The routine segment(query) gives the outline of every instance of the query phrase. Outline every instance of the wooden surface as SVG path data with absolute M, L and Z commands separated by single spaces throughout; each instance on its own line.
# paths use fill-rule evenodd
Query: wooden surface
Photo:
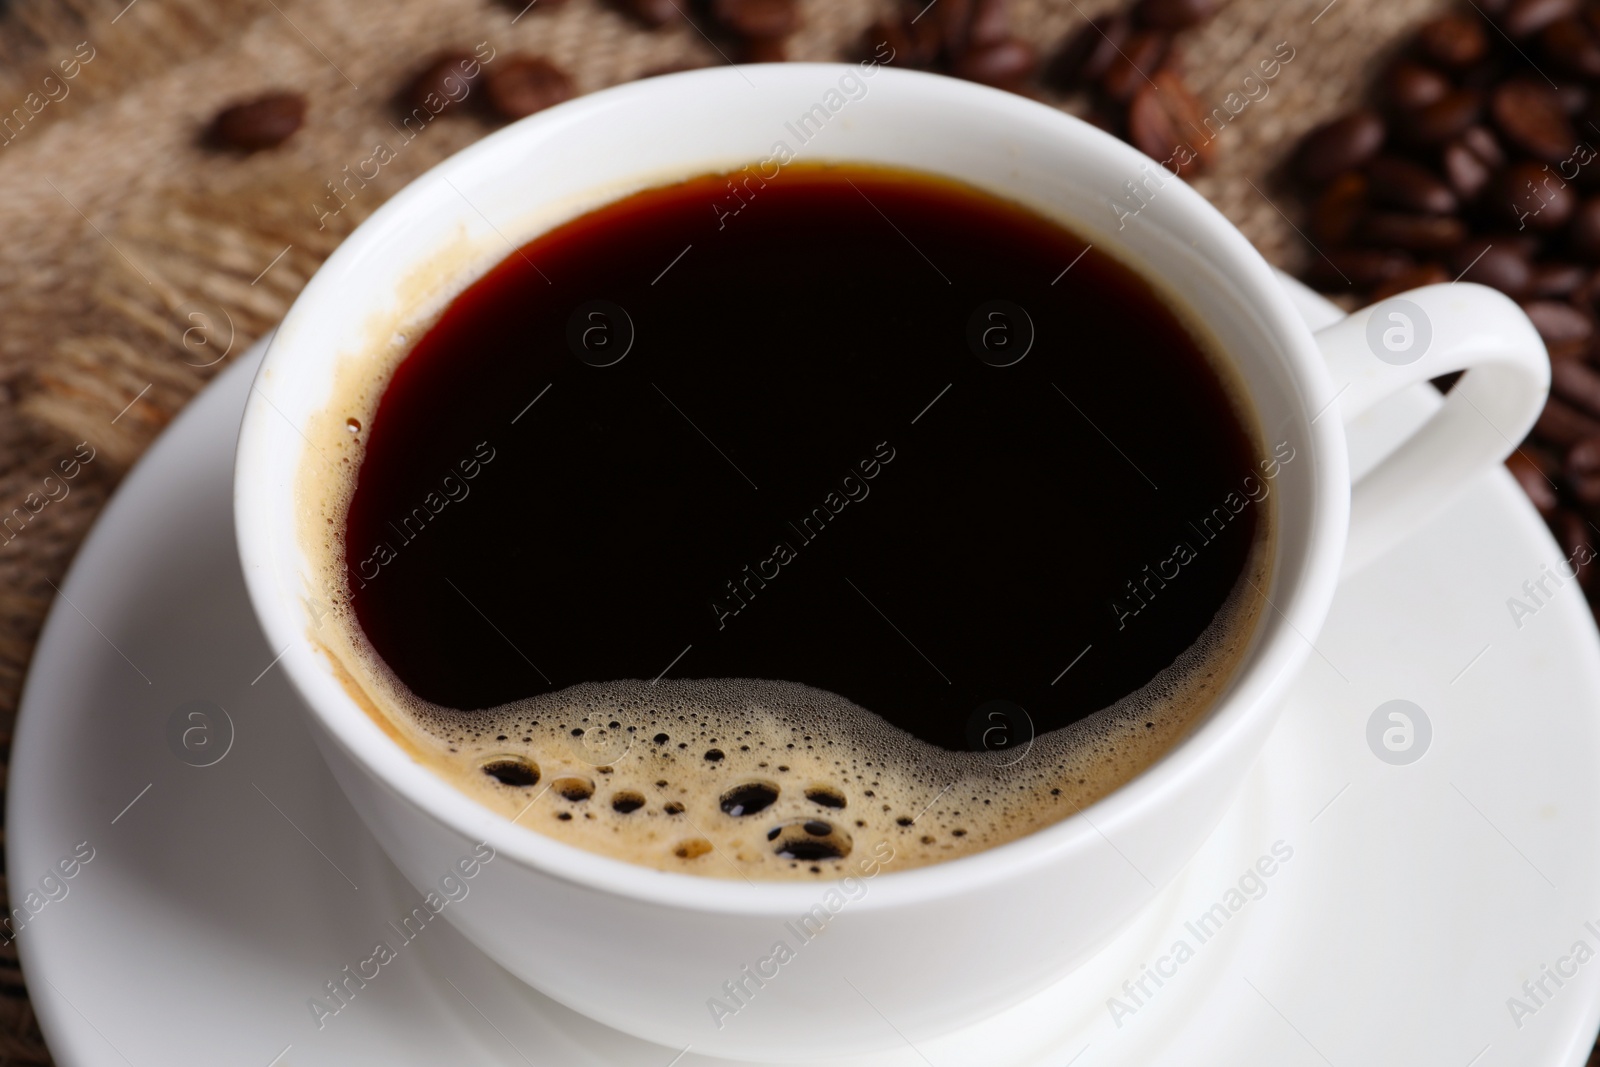
M 671 63 L 721 63 L 723 57 L 690 27 L 648 32 L 600 0 L 541 1 L 527 12 L 482 0 L 133 0 L 14 0 L 0 9 L 0 119 L 19 107 L 30 118 L 12 138 L 0 140 L 0 517 L 22 508 L 27 521 L 0 531 L 0 757 L 8 757 L 10 729 L 29 656 L 52 595 L 77 546 L 119 478 L 189 398 L 278 318 L 322 259 L 352 227 L 419 172 L 493 129 L 479 118 L 444 116 L 428 125 L 345 209 L 319 229 L 316 204 L 330 205 L 324 186 L 392 136 L 395 94 L 418 65 L 446 43 L 543 54 L 572 71 L 580 91 L 594 91 Z M 1434 0 L 1231 0 L 1215 18 L 1180 41 L 1188 83 L 1208 110 L 1243 88 L 1243 79 L 1284 44 L 1293 54 L 1267 92 L 1236 114 L 1219 137 L 1220 164 L 1195 184 L 1276 263 L 1295 270 L 1305 252 L 1293 228 L 1300 209 L 1276 176 L 1283 155 L 1304 129 L 1355 103 L 1403 34 L 1446 4 Z M 248 157 L 217 155 L 198 146 L 198 132 L 220 105 L 268 88 L 295 88 L 312 101 L 306 126 L 280 149 Z M 889 0 L 802 0 L 806 27 L 790 44 L 790 59 L 845 59 Z M 48 1063 L 12 950 L 0 947 L 0 1066 Z M 1018 32 L 1047 52 L 1088 17 L 1119 5 L 1120 0 L 1014 0 Z M 221 308 L 232 321 L 202 349 L 182 341 L 189 311 Z M 69 482 L 44 482 L 82 443 L 96 456 Z M 69 82 L 42 82 L 61 62 L 93 53 Z M 1048 99 L 1076 112 L 1082 101 Z

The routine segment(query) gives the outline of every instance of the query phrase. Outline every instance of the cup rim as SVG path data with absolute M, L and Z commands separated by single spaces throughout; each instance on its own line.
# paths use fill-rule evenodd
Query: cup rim
M 271 376 L 289 377 L 296 365 L 280 343 L 312 306 L 340 301 L 338 278 L 366 246 L 403 221 L 413 204 L 494 154 L 633 103 L 659 109 L 684 96 L 703 99 L 744 87 L 744 69 L 732 65 L 657 76 L 600 90 L 521 120 L 455 153 L 416 178 L 357 227 L 315 273 L 284 317 L 256 373 L 238 437 L 234 484 L 235 524 L 245 583 L 257 617 L 272 647 L 289 646 L 279 661 L 315 722 L 364 773 L 438 824 L 550 877 L 609 894 L 691 911 L 780 916 L 810 905 L 837 880 L 756 881 L 657 870 L 565 844 L 489 810 L 416 761 L 349 696 L 305 637 L 306 621 L 281 561 L 297 542 L 293 514 L 275 513 L 267 485 L 255 487 L 267 456 L 273 408 L 263 395 Z M 1264 616 L 1251 640 L 1258 662 L 1231 677 L 1227 692 L 1186 735 L 1134 777 L 1082 811 L 1019 838 L 968 856 L 872 877 L 874 889 L 852 906 L 866 911 L 899 906 L 1005 884 L 1006 880 L 1100 842 L 1137 814 L 1178 793 L 1260 715 L 1273 713 L 1311 650 L 1307 637 L 1321 627 L 1337 582 L 1349 511 L 1348 468 L 1341 420 L 1311 420 L 1311 397 L 1334 392 L 1312 335 L 1261 255 L 1223 215 L 1188 184 L 1172 180 L 1164 190 L 1165 206 L 1205 230 L 1211 256 L 1224 262 L 1269 331 L 1285 340 L 1281 358 L 1295 387 L 1310 449 L 1313 516 L 1302 551 L 1301 579 L 1285 593 L 1276 584 L 1284 566 L 1275 569 L 1273 614 Z M 889 84 L 986 111 L 994 122 L 1048 128 L 1126 166 L 1130 175 L 1152 162 L 1132 147 L 1064 112 L 1014 94 L 934 74 L 879 66 L 873 86 Z M 857 65 L 840 63 L 786 63 L 755 66 L 764 82 L 777 80 L 814 93 L 818 78 L 837 78 Z M 298 431 L 288 423 L 277 434 L 293 449 Z

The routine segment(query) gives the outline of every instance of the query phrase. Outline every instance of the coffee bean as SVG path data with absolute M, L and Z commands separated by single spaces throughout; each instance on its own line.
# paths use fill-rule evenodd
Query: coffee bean
M 1468 148 L 1492 169 L 1497 170 L 1505 165 L 1507 161 L 1505 154 L 1494 134 L 1486 127 L 1475 125 L 1470 127 L 1461 134 L 1459 141 Z
M 1487 54 L 1489 42 L 1482 21 L 1474 15 L 1460 14 L 1447 14 L 1434 19 L 1422 26 L 1418 32 L 1418 42 L 1424 54 L 1441 65 L 1456 69 L 1469 66 L 1477 62 Z
M 1544 341 L 1552 361 L 1575 359 L 1586 352 L 1594 333 L 1594 322 L 1590 317 L 1567 303 L 1556 301 L 1541 300 L 1524 303 L 1523 308 Z
M 1575 497 L 1582 503 L 1593 507 L 1600 504 L 1600 438 L 1586 438 L 1573 445 L 1568 451 L 1560 473 L 1564 476 Z M 1530 500 L 1534 493 L 1529 492 Z
M 1600 437 L 1600 422 L 1552 396 L 1548 401 L 1535 424 L 1533 432 L 1543 440 L 1562 448 L 1568 448 L 1587 438 Z
M 893 64 L 897 66 L 927 67 L 936 60 L 942 44 L 937 25 L 929 18 L 912 23 L 909 16 L 902 15 L 879 20 L 868 28 L 864 41 L 866 56 L 877 57 L 887 50 Z
M 1589 278 L 1589 272 L 1583 267 L 1576 264 L 1556 262 L 1534 264 L 1529 291 L 1530 296 L 1549 298 L 1568 298 L 1580 292 Z
M 1009 0 L 976 0 L 967 28 L 967 41 L 972 46 L 981 46 L 1001 43 L 1012 37 L 1010 19 Z
M 421 109 L 436 114 L 456 106 L 466 97 L 482 74 L 482 67 L 472 54 L 464 51 L 447 51 L 436 56 L 412 78 L 402 96 L 403 103 L 412 110 Z
M 794 32 L 799 27 L 799 12 L 796 0 L 714 0 L 712 10 L 718 21 L 730 31 L 741 36 L 756 38 L 782 38 Z
M 1588 415 L 1600 417 L 1600 374 L 1581 361 L 1568 360 L 1552 364 L 1551 389 L 1553 394 Z M 1599 465 L 1594 473 L 1600 473 Z
M 1446 146 L 1441 156 L 1442 169 L 1451 188 L 1461 201 L 1472 201 L 1486 188 L 1492 177 L 1492 172 L 1487 164 L 1459 139 Z
M 1506 461 L 1506 465 L 1511 471 L 1526 495 L 1541 515 L 1547 518 L 1554 514 L 1559 503 L 1552 476 L 1555 472 L 1546 472 L 1531 454 L 1531 449 L 1526 445 L 1514 452 Z M 1600 462 L 1600 449 L 1596 449 L 1596 459 Z M 1600 478 L 1595 483 L 1600 487 Z
M 1550 232 L 1561 229 L 1573 215 L 1577 205 L 1577 198 L 1570 186 L 1562 182 L 1548 167 L 1532 162 L 1522 162 L 1510 166 L 1497 177 L 1489 194 L 1492 206 L 1520 229 L 1526 228 L 1539 232 Z
M 1496 125 L 1509 142 L 1544 162 L 1555 163 L 1564 159 L 1573 152 L 1576 138 L 1570 122 L 1557 95 L 1546 87 L 1522 79 L 1500 85 L 1491 96 L 1490 111 Z
M 1452 275 L 1439 263 L 1429 262 L 1405 271 L 1377 287 L 1372 293 L 1370 299 L 1375 302 L 1418 288 L 1429 285 L 1446 283 L 1452 281 Z
M 1100 86 L 1113 100 L 1129 101 L 1140 88 L 1148 85 L 1166 57 L 1170 46 L 1170 37 L 1154 31 L 1137 31 L 1131 34 L 1120 55 L 1116 56 L 1100 80 Z
M 1466 225 L 1455 217 L 1406 214 L 1385 212 L 1370 212 L 1357 222 L 1354 233 L 1354 239 L 1366 245 L 1429 253 L 1451 252 L 1467 238 Z
M 683 19 L 684 13 L 675 0 L 624 0 L 624 6 L 628 13 L 649 27 L 656 28 L 668 25 Z
M 742 41 L 738 50 L 739 62 L 749 64 L 785 62 L 787 58 L 787 47 L 784 38 L 747 38 Z
M 1062 91 L 1069 91 L 1098 82 L 1119 56 L 1119 51 L 1125 44 L 1132 30 L 1131 22 L 1121 15 L 1105 15 L 1088 21 L 1068 39 L 1049 65 L 1046 74 L 1047 84 Z
M 1368 179 L 1360 171 L 1350 171 L 1340 176 L 1328 185 L 1312 206 L 1309 223 L 1312 239 L 1319 243 L 1337 246 L 1346 244 L 1350 238 L 1356 223 L 1368 210 Z
M 941 51 L 947 60 L 961 55 L 969 45 L 968 32 L 975 0 L 940 0 L 923 11 L 924 19 L 933 23 L 939 34 Z
M 1301 141 L 1293 161 L 1293 170 L 1305 181 L 1314 185 L 1324 184 L 1343 172 L 1357 168 L 1375 156 L 1384 143 L 1386 131 L 1383 121 L 1374 111 L 1363 110 L 1351 113 L 1314 129 Z
M 1401 115 L 1400 129 L 1407 139 L 1420 146 L 1428 147 L 1443 144 L 1461 135 L 1478 121 L 1482 108 L 1482 97 L 1474 91 L 1464 89 L 1453 91 L 1434 103 Z
M 1352 287 L 1362 290 L 1369 290 L 1415 267 L 1415 260 L 1405 253 L 1390 249 L 1347 248 L 1326 250 L 1311 260 L 1308 269 L 1308 277 L 1316 287 L 1331 290 L 1346 290 Z
M 1595 555 L 1590 524 L 1576 512 L 1563 509 L 1555 517 L 1555 533 L 1565 555 L 1569 559 L 1580 587 L 1587 592 L 1594 588 L 1596 575 L 1600 573 L 1595 564 Z
M 1502 28 L 1513 38 L 1523 38 L 1539 32 L 1558 20 L 1574 15 L 1579 9 L 1579 0 L 1513 0 L 1501 20 Z
M 1408 211 L 1435 214 L 1450 214 L 1457 210 L 1458 202 L 1453 192 L 1427 169 L 1411 161 L 1391 156 L 1380 156 L 1367 164 L 1367 174 L 1370 182 L 1371 198 L 1375 203 Z
M 208 139 L 213 145 L 244 152 L 250 152 L 278 146 L 299 129 L 304 119 L 307 104 L 303 96 L 293 92 L 277 91 L 225 108 L 216 115 L 209 128 Z
M 1461 280 L 1490 286 L 1514 298 L 1520 298 L 1528 292 L 1532 279 L 1532 269 L 1526 256 L 1506 242 L 1483 238 L 1475 238 L 1464 243 L 1452 257 L 1451 267 Z
M 1583 202 L 1578 208 L 1571 219 L 1567 233 L 1569 245 L 1573 251 L 1592 262 L 1600 262 L 1600 197 L 1591 197 Z
M 1433 69 L 1411 60 L 1401 59 L 1392 66 L 1385 77 L 1386 98 L 1389 102 L 1402 109 L 1417 109 L 1436 102 L 1448 94 L 1452 87 L 1448 79 Z
M 574 93 L 572 81 L 563 70 L 541 57 L 513 56 L 502 60 L 488 76 L 485 88 L 489 104 L 500 116 L 513 120 L 527 116 L 570 99 Z
M 1591 99 L 1589 91 L 1582 85 L 1571 82 L 1559 83 L 1552 92 L 1555 100 L 1563 113 L 1570 117 L 1580 115 L 1588 109 Z
M 1194 131 L 1201 129 L 1203 114 L 1200 103 L 1173 72 L 1164 70 L 1156 73 L 1152 83 L 1139 90 L 1128 110 L 1129 140 L 1147 155 L 1185 177 L 1210 165 L 1214 160 L 1214 142 L 1194 135 Z M 1192 144 L 1195 140 L 1203 142 L 1198 148 Z
M 1171 33 L 1196 26 L 1214 14 L 1220 5 L 1220 0 L 1138 0 L 1133 9 L 1133 17 L 1142 26 Z
M 951 65 L 951 73 L 957 77 L 993 86 L 1005 88 L 1019 85 L 1031 76 L 1037 65 L 1037 54 L 1031 45 L 1019 38 L 1010 38 L 996 43 L 970 48 Z

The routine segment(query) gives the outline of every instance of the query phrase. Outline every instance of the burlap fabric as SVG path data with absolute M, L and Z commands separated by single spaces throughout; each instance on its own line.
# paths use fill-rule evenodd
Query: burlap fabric
M 204 366 L 228 338 L 217 333 L 208 351 L 181 336 L 194 307 L 221 306 L 234 324 L 230 359 L 277 320 L 318 264 L 355 224 L 420 172 L 490 130 L 481 118 L 445 116 L 433 122 L 320 230 L 315 205 L 333 206 L 325 185 L 394 137 L 395 94 L 418 64 L 447 43 L 545 55 L 571 71 L 581 92 L 597 90 L 667 65 L 723 63 L 724 57 L 691 27 L 647 32 L 602 0 L 506 6 L 479 0 L 11 0 L 0 18 L 0 516 L 22 507 L 29 520 L 0 531 L 0 754 L 8 759 L 11 725 L 30 652 L 54 590 L 84 534 L 121 475 L 181 407 L 228 361 Z M 1357 101 L 1405 31 L 1446 4 L 1437 0 L 1231 0 L 1215 18 L 1180 42 L 1188 82 L 1205 105 L 1228 111 L 1217 167 L 1196 185 L 1275 262 L 1294 270 L 1306 252 L 1294 229 L 1300 209 L 1276 175 L 1283 155 L 1303 130 Z M 199 146 L 198 133 L 220 104 L 279 86 L 300 90 L 312 101 L 306 126 L 282 148 L 248 157 L 221 155 Z M 846 58 L 889 0 L 802 0 L 806 27 L 790 44 L 790 59 Z M 48 1063 L 13 951 L 0 947 L 0 1067 Z M 1123 0 L 1014 0 L 1019 32 L 1047 52 L 1086 19 Z M 1239 109 L 1245 77 L 1285 42 L 1293 54 L 1266 92 Z M 97 457 L 67 483 L 42 481 L 87 441 Z M 1051 98 L 1058 106 L 1080 111 L 1084 102 Z

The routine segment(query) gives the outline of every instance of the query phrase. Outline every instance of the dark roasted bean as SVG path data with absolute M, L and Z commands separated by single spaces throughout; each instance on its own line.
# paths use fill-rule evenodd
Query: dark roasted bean
M 952 64 L 951 73 L 957 77 L 989 85 L 1005 88 L 1019 85 L 1030 77 L 1037 65 L 1037 54 L 1031 45 L 1019 38 L 1010 38 L 996 43 L 970 48 Z
M 1506 33 L 1515 38 L 1527 37 L 1539 32 L 1558 20 L 1575 14 L 1580 8 L 1579 0 L 1512 0 L 1501 21 Z
M 1405 271 L 1377 287 L 1371 294 L 1371 301 L 1376 302 L 1424 286 L 1450 282 L 1453 276 L 1439 263 L 1429 262 Z
M 436 114 L 460 103 L 468 94 L 482 73 L 482 67 L 472 54 L 464 51 L 449 51 L 438 55 L 414 76 L 403 94 L 404 104 L 413 109 L 420 108 Z
M 1463 89 L 1453 91 L 1434 103 L 1402 115 L 1401 130 L 1410 141 L 1423 146 L 1440 145 L 1463 134 L 1479 120 L 1483 101 L 1478 93 Z
M 1457 140 L 1446 146 L 1441 157 L 1442 168 L 1452 190 L 1461 201 L 1473 201 L 1488 185 L 1492 177 L 1492 170 L 1481 158 L 1461 141 Z
M 1313 240 L 1335 246 L 1348 243 L 1356 222 L 1368 209 L 1368 179 L 1360 171 L 1351 171 L 1340 176 L 1328 185 L 1312 206 L 1309 225 Z
M 1458 141 L 1468 148 L 1492 169 L 1498 169 L 1504 166 L 1507 161 L 1505 153 L 1492 131 L 1482 125 L 1474 125 L 1463 131 Z
M 1592 197 L 1585 200 L 1577 209 L 1573 215 L 1567 231 L 1568 242 L 1574 252 L 1593 262 L 1600 262 L 1600 197 Z
M 1451 252 L 1465 240 L 1467 235 L 1465 224 L 1455 217 L 1378 212 L 1371 212 L 1357 222 L 1354 235 L 1356 240 L 1366 245 L 1429 253 Z
M 1558 71 L 1575 76 L 1589 78 L 1600 77 L 1600 46 L 1591 27 L 1580 18 L 1562 18 L 1545 28 L 1540 39 L 1542 47 Z
M 1009 0 L 976 0 L 967 29 L 968 43 L 973 46 L 997 44 L 1012 38 L 1009 5 Z
M 278 91 L 227 107 L 216 115 L 209 128 L 209 139 L 214 145 L 245 152 L 250 152 L 278 146 L 299 129 L 303 122 L 306 109 L 306 99 L 298 93 Z
M 1547 518 L 1554 513 L 1558 505 L 1558 497 L 1550 475 L 1555 472 L 1546 472 L 1531 454 L 1529 447 L 1525 446 L 1508 457 L 1506 463 L 1527 496 L 1541 514 Z M 1600 450 L 1598 450 L 1596 459 L 1600 459 Z M 1600 488 L 1600 478 L 1595 483 Z
M 1367 170 L 1373 203 L 1410 211 L 1435 214 L 1451 214 L 1458 208 L 1457 198 L 1449 187 L 1420 165 L 1397 157 L 1381 156 L 1368 163 Z
M 1445 14 L 1423 25 L 1418 32 L 1418 40 L 1423 52 L 1432 60 L 1446 67 L 1459 68 L 1470 66 L 1484 57 L 1488 50 L 1488 38 L 1481 20 L 1475 14 Z
M 1411 60 L 1401 59 L 1392 66 L 1385 77 L 1386 100 L 1401 109 L 1415 109 L 1429 105 L 1441 99 L 1450 92 L 1452 87 L 1448 79 L 1433 69 Z
M 1562 448 L 1567 448 L 1586 438 L 1600 436 L 1600 422 L 1556 398 L 1551 398 L 1547 402 L 1534 427 L 1534 434 L 1545 441 Z
M 1546 87 L 1522 79 L 1501 84 L 1493 93 L 1490 105 L 1491 114 L 1497 127 L 1508 141 L 1544 162 L 1555 163 L 1567 158 L 1574 151 L 1576 139 L 1572 126 L 1557 94 Z
M 1540 300 L 1524 303 L 1523 308 L 1544 341 L 1552 361 L 1571 360 L 1584 355 L 1594 335 L 1594 320 L 1568 303 L 1556 301 Z
M 1195 26 L 1213 15 L 1220 6 L 1220 0 L 1138 0 L 1133 9 L 1133 16 L 1140 25 L 1167 32 L 1175 32 Z
M 1527 258 L 1511 245 L 1493 239 L 1477 238 L 1464 243 L 1456 252 L 1450 265 L 1461 280 L 1490 286 L 1514 298 L 1520 298 L 1528 292 L 1532 278 L 1532 270 Z
M 1568 450 L 1561 471 L 1579 502 L 1593 507 L 1600 504 L 1600 438 L 1593 437 L 1580 440 Z
M 543 58 L 518 56 L 503 59 L 488 76 L 485 87 L 487 99 L 496 113 L 507 119 L 518 119 L 563 102 L 573 95 L 574 89 L 570 77 L 561 69 Z
M 1386 130 L 1383 121 L 1375 112 L 1364 110 L 1354 112 L 1316 128 L 1306 135 L 1300 144 L 1294 160 L 1294 170 L 1304 180 L 1315 185 L 1324 184 L 1340 174 L 1360 166 L 1375 156 L 1383 145 Z
M 1491 192 L 1492 205 L 1520 229 L 1528 228 L 1542 233 L 1561 229 L 1573 215 L 1577 205 L 1577 198 L 1571 188 L 1545 166 L 1531 162 L 1513 164 L 1499 175 Z
M 674 0 L 624 0 L 625 9 L 637 19 L 649 27 L 661 27 L 682 19 L 683 11 Z
M 1353 288 L 1365 290 L 1381 284 L 1414 267 L 1416 262 L 1408 255 L 1396 250 L 1349 248 L 1326 250 L 1311 260 L 1308 269 L 1308 276 L 1315 285 L 1328 290 Z
M 1193 131 L 1199 129 L 1202 116 L 1200 103 L 1170 70 L 1155 73 L 1152 85 L 1147 85 L 1137 93 L 1128 111 L 1129 140 L 1147 155 L 1185 177 L 1213 163 L 1214 142 L 1194 136 Z
M 739 62 L 752 64 L 785 62 L 787 55 L 787 48 L 784 38 L 747 38 L 742 41 L 738 51 Z
M 1118 57 L 1131 32 L 1131 22 L 1121 15 L 1106 15 L 1086 22 L 1065 44 L 1049 64 L 1046 74 L 1047 83 L 1064 91 L 1080 88 L 1099 81 Z
M 1567 298 L 1581 290 L 1588 278 L 1588 270 L 1576 264 L 1555 262 L 1547 262 L 1534 265 L 1529 292 L 1532 296 L 1550 298 Z
M 920 20 L 913 24 L 908 17 L 899 16 L 882 19 L 869 26 L 863 43 L 868 54 L 885 62 L 900 66 L 925 67 L 933 63 L 938 55 L 941 43 L 937 25 L 931 20 Z
M 1572 511 L 1563 509 L 1555 515 L 1555 532 L 1566 557 L 1570 562 L 1570 569 L 1562 567 L 1564 573 L 1573 574 L 1582 589 L 1587 592 L 1593 588 L 1596 576 L 1600 573 L 1594 563 L 1596 557 L 1591 527 L 1584 517 Z
M 1113 100 L 1129 101 L 1143 87 L 1147 86 L 1166 58 L 1171 40 L 1164 34 L 1152 31 L 1136 31 L 1129 37 L 1120 54 L 1116 57 L 1100 80 L 1101 87 Z
M 712 10 L 718 21 L 730 31 L 743 37 L 782 38 L 794 32 L 799 26 L 799 12 L 796 0 L 714 0 Z
M 1581 361 L 1563 361 L 1552 365 L 1551 390 L 1554 395 L 1589 415 L 1600 418 L 1600 374 Z

